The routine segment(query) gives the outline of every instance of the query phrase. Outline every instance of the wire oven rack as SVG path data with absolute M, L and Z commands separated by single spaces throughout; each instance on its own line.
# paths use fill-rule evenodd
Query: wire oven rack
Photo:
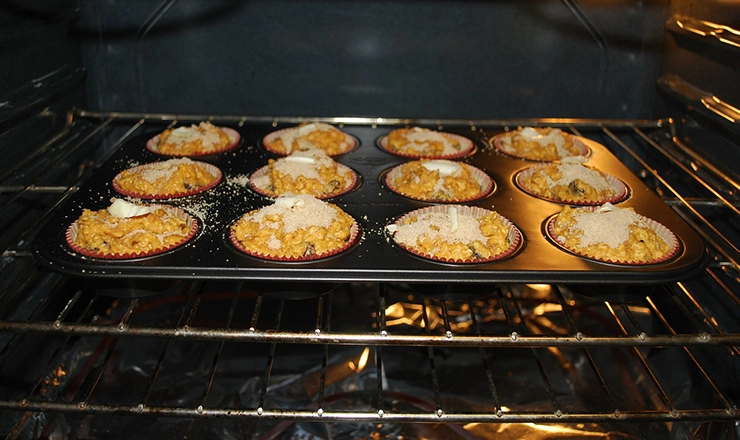
M 510 127 L 533 124 L 558 126 L 599 140 L 636 173 L 705 239 L 713 259 L 700 277 L 613 300 L 595 299 L 580 287 L 555 285 L 492 285 L 483 292 L 452 298 L 421 294 L 412 286 L 389 283 L 347 283 L 323 295 L 297 301 L 261 292 L 259 287 L 243 281 L 194 280 L 165 285 L 159 295 L 113 299 L 100 294 L 97 281 L 63 276 L 35 263 L 29 244 L 41 224 L 127 139 L 155 124 L 174 125 L 177 121 L 210 119 L 237 125 L 252 122 L 300 122 L 302 118 L 106 113 L 77 110 L 69 114 L 65 128 L 0 177 L 0 207 L 6 232 L 0 239 L 0 373 L 3 380 L 0 408 L 20 414 L 16 430 L 34 412 L 271 420 L 275 421 L 481 423 L 541 422 L 546 423 L 643 421 L 658 422 L 736 420 L 740 386 L 740 295 L 737 185 L 737 177 L 705 160 L 700 138 L 697 145 L 687 143 L 683 125 L 671 120 L 539 120 L 433 121 L 369 118 L 322 118 L 333 124 L 411 124 Z M 171 401 L 162 395 L 174 370 L 169 358 L 184 343 L 204 357 L 190 388 L 197 390 L 191 399 Z M 306 353 L 316 367 L 303 375 L 300 399 L 284 399 L 286 375 L 294 375 L 295 352 Z M 236 378 L 252 384 L 246 400 L 225 402 L 214 397 L 219 382 Z M 537 405 L 523 404 L 510 378 L 528 370 L 538 394 Z M 373 379 L 363 389 L 362 404 L 339 404 L 352 393 L 336 383 L 362 373 Z M 125 392 L 114 392 L 121 383 L 109 377 L 138 361 L 145 365 L 141 380 L 125 385 Z M 416 377 L 400 379 L 399 360 L 418 363 Z M 502 368 L 502 355 L 523 362 L 523 370 Z M 640 398 L 625 397 L 625 374 Z M 467 395 L 463 403 L 452 397 L 464 389 Z M 585 389 L 597 396 L 595 400 L 581 399 Z M 686 386 L 700 394 L 686 398 Z M 671 363 L 661 360 L 669 352 Z

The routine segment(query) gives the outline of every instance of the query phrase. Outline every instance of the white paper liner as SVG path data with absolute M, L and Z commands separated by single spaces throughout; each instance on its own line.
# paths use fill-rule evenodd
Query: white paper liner
M 255 171 L 249 178 L 249 184 L 251 189 L 260 194 L 265 196 L 274 198 L 280 195 L 269 188 L 262 184 L 262 182 L 269 182 L 268 174 L 269 166 L 264 166 Z M 351 173 L 352 179 L 350 183 L 346 187 L 329 194 L 320 195 L 314 194 L 310 194 L 320 199 L 326 199 L 340 196 L 349 192 L 356 187 L 358 180 L 358 175 L 353 169 L 342 164 L 337 163 L 339 172 L 347 173 L 347 172 Z
M 526 185 L 523 181 L 524 178 L 531 177 L 534 173 L 549 165 L 535 165 L 519 172 L 516 176 L 515 181 L 518 187 L 531 196 L 545 200 L 568 205 L 578 205 L 583 206 L 602 205 L 606 203 L 617 203 L 626 199 L 629 193 L 627 185 L 619 179 L 607 173 L 604 173 L 607 181 L 617 194 L 609 198 L 598 200 L 572 200 L 556 198 L 551 198 L 537 193 Z
M 680 242 L 673 232 L 665 226 L 658 222 L 647 217 L 637 214 L 646 223 L 648 227 L 654 230 L 656 234 L 668 244 L 669 250 L 665 255 L 660 258 L 650 261 L 626 261 L 614 259 L 598 258 L 594 256 L 567 246 L 556 237 L 554 231 L 554 225 L 557 218 L 557 214 L 547 219 L 546 228 L 547 236 L 559 247 L 564 250 L 575 255 L 592 260 L 607 263 L 630 266 L 639 266 L 659 264 L 670 260 L 676 256 L 680 247 Z M 599 207 L 587 207 L 579 209 L 586 209 L 595 210 Z
M 273 255 L 250 251 L 243 246 L 237 238 L 232 227 L 230 230 L 229 237 L 232 244 L 240 251 L 248 255 L 265 260 L 281 262 L 305 262 L 328 258 L 347 250 L 355 244 L 359 238 L 360 227 L 356 221 L 354 221 L 350 228 L 350 236 L 344 245 L 330 251 L 319 254 L 298 257 Z
M 198 224 L 197 220 L 183 209 L 166 205 L 148 205 L 152 207 L 162 208 L 172 215 L 185 219 L 190 228 L 190 233 L 180 241 L 171 245 L 151 250 L 134 253 L 110 253 L 88 250 L 77 245 L 75 241 L 78 231 L 78 225 L 77 221 L 73 222 L 68 228 L 65 235 L 67 245 L 75 252 L 88 257 L 110 260 L 120 260 L 142 258 L 156 255 L 164 253 L 183 245 L 192 239 L 195 235 L 198 229 Z
M 498 214 L 506 226 L 510 227 L 507 239 L 510 245 L 507 249 L 500 253 L 487 258 L 471 260 L 454 259 L 449 259 L 432 255 L 419 251 L 412 247 L 399 242 L 393 239 L 393 242 L 406 251 L 417 256 L 430 260 L 438 262 L 460 264 L 473 264 L 488 263 L 501 260 L 515 253 L 521 246 L 523 242 L 523 236 L 517 227 L 508 219 L 500 214 Z M 461 205 L 437 205 L 435 206 L 425 207 L 407 213 L 398 218 L 393 224 L 397 227 L 403 224 L 405 218 L 412 215 L 422 215 L 426 213 L 447 213 L 449 208 L 456 207 L 458 217 L 463 216 L 472 216 L 478 218 L 482 217 L 494 212 L 480 207 Z M 392 232 L 390 237 L 394 238 Z
M 544 160 L 528 158 L 523 156 L 516 149 L 509 145 L 507 146 L 503 139 L 508 137 L 515 133 L 514 131 L 497 134 L 491 140 L 491 141 L 497 150 L 502 153 L 507 155 L 525 160 L 537 162 L 558 162 L 561 158 L 554 160 Z M 578 136 L 574 136 L 564 132 L 564 135 L 571 138 L 574 145 L 579 152 L 579 156 L 588 157 L 591 155 L 592 151 Z
M 179 157 L 192 157 L 203 156 L 221 153 L 233 149 L 239 144 L 241 137 L 238 131 L 227 127 L 216 127 L 218 128 L 226 133 L 231 140 L 231 143 L 223 147 L 207 151 L 190 154 L 182 154 L 164 153 L 159 151 L 159 135 L 157 135 L 147 141 L 146 148 L 153 153 L 166 156 Z
M 126 196 L 148 200 L 160 200 L 180 198 L 202 193 L 211 189 L 220 183 L 223 177 L 223 173 L 219 168 L 212 164 L 198 161 L 192 161 L 195 165 L 204 167 L 209 173 L 215 177 L 214 181 L 203 187 L 187 191 L 177 193 L 157 194 L 152 194 L 140 192 L 128 191 L 120 187 L 117 181 L 122 173 L 115 176 L 112 182 L 113 189 L 120 194 Z M 156 165 L 156 162 L 130 168 L 126 170 L 135 173 L 142 169 Z
M 402 164 L 392 168 L 386 173 L 384 181 L 385 185 L 392 191 L 402 196 L 421 201 L 439 203 L 462 203 L 477 200 L 487 196 L 493 191 L 493 180 L 483 171 L 473 166 L 466 164 L 470 170 L 473 177 L 480 185 L 481 191 L 474 196 L 466 198 L 452 199 L 439 199 L 419 197 L 401 192 L 394 186 L 393 182 L 402 175 L 402 166 L 406 164 Z
M 460 151 L 452 154 L 420 154 L 406 153 L 389 149 L 388 146 L 387 136 L 384 136 L 379 139 L 377 143 L 381 150 L 396 156 L 415 159 L 457 159 L 467 156 L 474 148 L 474 143 L 466 137 L 451 133 L 445 132 L 440 132 L 440 133 L 455 139 L 460 143 L 461 147 Z
M 268 144 L 272 142 L 287 132 L 294 130 L 298 130 L 299 126 L 293 127 L 278 130 L 270 133 L 263 138 L 262 143 L 263 147 L 268 151 L 281 156 L 288 156 L 292 152 L 283 152 L 270 147 Z M 326 152 L 330 157 L 337 156 L 347 153 L 355 149 L 358 144 L 357 140 L 352 136 L 346 133 L 342 132 L 345 136 L 347 147 L 343 150 L 337 153 L 330 154 Z

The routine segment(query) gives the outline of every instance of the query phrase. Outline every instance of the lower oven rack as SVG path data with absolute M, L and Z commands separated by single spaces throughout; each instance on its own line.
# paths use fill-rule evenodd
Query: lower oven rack
M 0 276 L 0 372 L 3 382 L 0 407 L 18 415 L 13 432 L 18 435 L 35 412 L 87 415 L 129 415 L 274 421 L 273 430 L 289 422 L 421 422 L 451 424 L 528 422 L 552 424 L 638 421 L 659 423 L 737 421 L 740 331 L 738 259 L 736 179 L 708 163 L 681 135 L 682 127 L 673 121 L 542 120 L 431 121 L 366 118 L 324 118 L 334 124 L 415 124 L 511 127 L 534 124 L 563 126 L 572 133 L 595 136 L 670 204 L 707 241 L 713 260 L 698 279 L 659 286 L 647 295 L 609 300 L 589 298 L 588 292 L 562 285 L 499 285 L 482 294 L 452 299 L 421 295 L 407 285 L 390 283 L 348 283 L 327 294 L 296 301 L 264 293 L 247 282 L 216 280 L 184 280 L 151 297 L 113 299 L 100 294 L 95 281 L 64 276 L 37 265 L 28 246 L 36 230 L 117 147 L 152 123 L 210 119 L 233 124 L 283 121 L 287 119 L 231 116 L 101 113 L 76 110 L 69 115 L 67 127 L 0 178 L 0 212 L 13 222 L 4 238 Z M 165 392 L 182 366 L 169 358 L 198 354 L 197 378 L 188 377 L 189 398 L 179 401 Z M 529 404 L 511 378 L 520 371 L 504 365 L 501 353 L 521 362 L 536 385 L 537 404 Z M 240 401 L 214 399 L 218 389 L 241 381 Z M 297 350 L 313 361 L 300 377 L 285 366 L 307 361 L 292 358 Z M 407 377 L 399 360 L 408 357 L 417 363 L 417 377 Z M 135 382 L 120 390 L 129 367 L 141 370 Z M 285 393 L 296 381 L 301 381 L 299 398 L 286 400 Z M 633 381 L 629 404 L 621 374 Z M 245 372 L 231 365 L 247 358 L 249 366 Z M 584 385 L 598 400 L 581 399 Z M 686 397 L 687 383 L 701 395 Z M 469 398 L 455 399 L 459 389 L 467 390 Z M 362 376 L 364 384 L 346 383 Z M 472 376 L 479 385 L 470 391 Z

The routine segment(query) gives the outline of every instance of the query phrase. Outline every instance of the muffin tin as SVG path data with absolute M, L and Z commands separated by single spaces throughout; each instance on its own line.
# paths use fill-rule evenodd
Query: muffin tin
M 626 266 L 594 261 L 574 255 L 558 247 L 546 236 L 546 221 L 563 208 L 561 204 L 537 198 L 526 193 L 515 184 L 515 175 L 536 163 L 502 154 L 491 141 L 502 129 L 445 126 L 444 130 L 470 139 L 475 147 L 469 156 L 459 159 L 487 173 L 495 184 L 495 190 L 485 197 L 464 204 L 497 211 L 516 225 L 524 238 L 516 253 L 506 259 L 477 264 L 457 264 L 424 259 L 403 250 L 392 241 L 385 227 L 407 212 L 435 204 L 413 200 L 391 192 L 381 180 L 387 171 L 410 159 L 393 155 L 383 150 L 378 144 L 395 126 L 352 125 L 339 127 L 358 141 L 354 150 L 333 158 L 359 174 L 358 184 L 348 193 L 326 200 L 339 206 L 359 223 L 361 234 L 357 244 L 339 254 L 316 261 L 292 262 L 268 261 L 247 255 L 230 244 L 229 227 L 246 212 L 272 203 L 272 199 L 250 189 L 249 176 L 277 155 L 266 150 L 261 142 L 267 134 L 293 125 L 248 124 L 234 128 L 241 136 L 241 145 L 226 152 L 198 157 L 199 161 L 211 163 L 223 171 L 223 179 L 217 186 L 204 193 L 160 202 L 184 209 L 198 220 L 200 227 L 196 236 L 184 245 L 163 254 L 130 260 L 110 260 L 87 257 L 73 251 L 66 243 L 65 232 L 84 209 L 104 209 L 116 195 L 111 182 L 119 172 L 135 165 L 163 160 L 162 156 L 148 151 L 145 143 L 165 127 L 130 139 L 61 207 L 36 237 L 36 255 L 42 263 L 55 270 L 79 276 L 102 278 L 152 278 L 165 279 L 204 278 L 333 283 L 351 281 L 430 283 L 542 283 L 640 285 L 654 285 L 688 278 L 704 268 L 708 260 L 708 253 L 700 237 L 650 189 L 601 144 L 586 138 L 580 139 L 591 151 L 588 164 L 617 177 L 629 187 L 629 196 L 617 206 L 633 206 L 637 212 L 666 226 L 678 237 L 680 248 L 675 257 L 662 263 L 645 266 Z

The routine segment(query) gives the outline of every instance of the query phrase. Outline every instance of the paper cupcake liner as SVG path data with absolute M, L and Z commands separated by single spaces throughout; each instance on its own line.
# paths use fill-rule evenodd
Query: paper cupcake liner
M 327 258 L 336 255 L 345 251 L 351 247 L 358 241 L 360 234 L 360 228 L 358 223 L 354 221 L 350 228 L 350 236 L 344 245 L 333 250 L 322 253 L 309 256 L 296 257 L 265 254 L 248 250 L 241 244 L 235 235 L 232 228 L 229 233 L 230 243 L 240 251 L 248 255 L 265 260 L 280 262 L 308 262 Z
M 418 197 L 398 191 L 393 182 L 402 175 L 401 167 L 405 164 L 401 164 L 391 169 L 385 174 L 384 183 L 388 189 L 402 196 L 416 200 L 435 203 L 462 203 L 477 200 L 487 196 L 493 191 L 494 184 L 492 178 L 483 171 L 473 166 L 469 165 L 468 166 L 475 180 L 480 184 L 481 191 L 473 197 L 454 199 L 436 199 L 432 198 Z
M 195 165 L 204 167 L 211 175 L 215 176 L 214 181 L 205 186 L 188 191 L 174 193 L 160 194 L 153 194 L 131 191 L 126 190 L 120 187 L 117 181 L 121 173 L 115 176 L 112 182 L 113 189 L 121 195 L 148 200 L 160 200 L 180 198 L 202 193 L 211 189 L 220 183 L 223 177 L 222 171 L 214 165 L 204 162 L 194 161 Z M 145 164 L 127 169 L 131 172 L 136 172 L 141 169 L 144 169 L 154 164 Z
M 605 177 L 610 186 L 616 191 L 616 195 L 609 198 L 597 200 L 587 200 L 589 201 L 554 198 L 547 197 L 539 194 L 525 185 L 523 179 L 531 176 L 539 169 L 546 167 L 548 165 L 537 165 L 521 171 L 515 176 L 515 182 L 518 187 L 526 193 L 534 197 L 553 202 L 570 205 L 589 206 L 596 205 L 600 206 L 606 203 L 617 203 L 626 199 L 629 193 L 627 185 L 619 179 L 609 174 L 605 173 Z
M 300 127 L 291 127 L 289 128 L 281 129 L 270 133 L 263 138 L 262 143 L 263 147 L 270 152 L 282 156 L 286 156 L 290 154 L 290 152 L 282 152 L 270 147 L 268 144 L 275 140 L 287 132 L 298 129 Z M 358 145 L 357 139 L 346 133 L 342 132 L 345 136 L 347 147 L 343 150 L 337 153 L 332 154 L 326 153 L 332 157 L 347 153 L 355 149 Z
M 615 259 L 600 258 L 567 246 L 556 237 L 554 231 L 554 225 L 557 218 L 557 214 L 547 219 L 546 228 L 547 237 L 560 248 L 568 252 L 577 256 L 600 262 L 629 266 L 639 266 L 659 264 L 668 261 L 676 256 L 680 247 L 680 243 L 678 239 L 672 231 L 662 224 L 647 217 L 638 214 L 642 220 L 646 222 L 647 226 L 655 231 L 655 233 L 669 245 L 669 250 L 663 257 L 650 261 L 627 261 Z M 590 209 L 595 210 L 599 207 L 590 207 L 581 209 Z
M 74 242 L 78 232 L 78 226 L 77 221 L 73 222 L 68 228 L 65 235 L 67 245 L 76 253 L 89 257 L 108 260 L 121 260 L 134 259 L 152 256 L 164 253 L 183 245 L 192 239 L 198 231 L 198 223 L 195 218 L 182 209 L 165 205 L 150 205 L 153 207 L 160 207 L 172 214 L 184 219 L 190 227 L 190 233 L 180 241 L 171 245 L 152 250 L 135 253 L 109 253 L 89 250 L 79 246 Z
M 521 156 L 519 152 L 512 147 L 506 145 L 501 141 L 505 138 L 509 137 L 513 132 L 506 132 L 494 136 L 491 141 L 496 149 L 500 152 L 506 155 L 529 161 L 538 162 L 556 162 L 562 159 L 561 158 L 554 160 L 545 160 L 533 159 Z M 574 145 L 579 152 L 579 156 L 588 157 L 591 155 L 592 151 L 580 138 L 566 133 L 565 135 L 570 137 L 572 140 Z
M 207 151 L 190 154 L 176 154 L 160 152 L 158 147 L 160 135 L 157 135 L 147 141 L 146 146 L 147 150 L 153 153 L 165 156 L 178 157 L 192 157 L 212 155 L 225 152 L 234 148 L 239 144 L 241 137 L 238 131 L 227 127 L 217 127 L 226 133 L 232 142 L 223 147 Z
M 273 198 L 280 196 L 263 183 L 269 183 L 269 178 L 267 177 L 269 169 L 269 166 L 264 166 L 255 171 L 249 178 L 249 182 L 250 188 L 261 195 Z M 358 175 L 353 169 L 342 164 L 338 164 L 338 170 L 345 173 L 347 172 L 351 173 L 352 179 L 349 185 L 333 193 L 322 195 L 317 195 L 313 194 L 316 198 L 325 199 L 336 197 L 347 193 L 351 191 L 356 187 L 358 180 Z
M 451 154 L 414 154 L 401 152 L 389 149 L 388 146 L 387 136 L 381 137 L 377 142 L 378 147 L 383 151 L 396 156 L 415 159 L 456 159 L 464 157 L 471 153 L 474 148 L 474 143 L 466 137 L 451 133 L 445 132 L 439 132 L 459 141 L 462 147 L 459 152 Z
M 504 259 L 515 253 L 521 246 L 523 242 L 523 236 L 517 227 L 508 219 L 499 214 L 503 222 L 510 229 L 507 238 L 510 245 L 506 250 L 488 258 L 471 260 L 472 259 L 449 259 L 445 257 L 440 257 L 419 251 L 414 248 L 401 243 L 393 239 L 393 242 L 406 251 L 412 254 L 435 262 L 461 264 L 473 264 L 488 263 Z M 393 224 L 397 226 L 402 225 L 404 221 L 408 216 L 417 215 L 422 215 L 428 213 L 447 213 L 447 210 L 454 205 L 437 205 L 418 209 L 407 213 L 398 218 Z M 463 216 L 470 216 L 479 218 L 489 214 L 494 211 L 479 207 L 462 205 L 456 205 L 458 212 L 458 217 Z M 392 239 L 394 234 L 390 234 Z

